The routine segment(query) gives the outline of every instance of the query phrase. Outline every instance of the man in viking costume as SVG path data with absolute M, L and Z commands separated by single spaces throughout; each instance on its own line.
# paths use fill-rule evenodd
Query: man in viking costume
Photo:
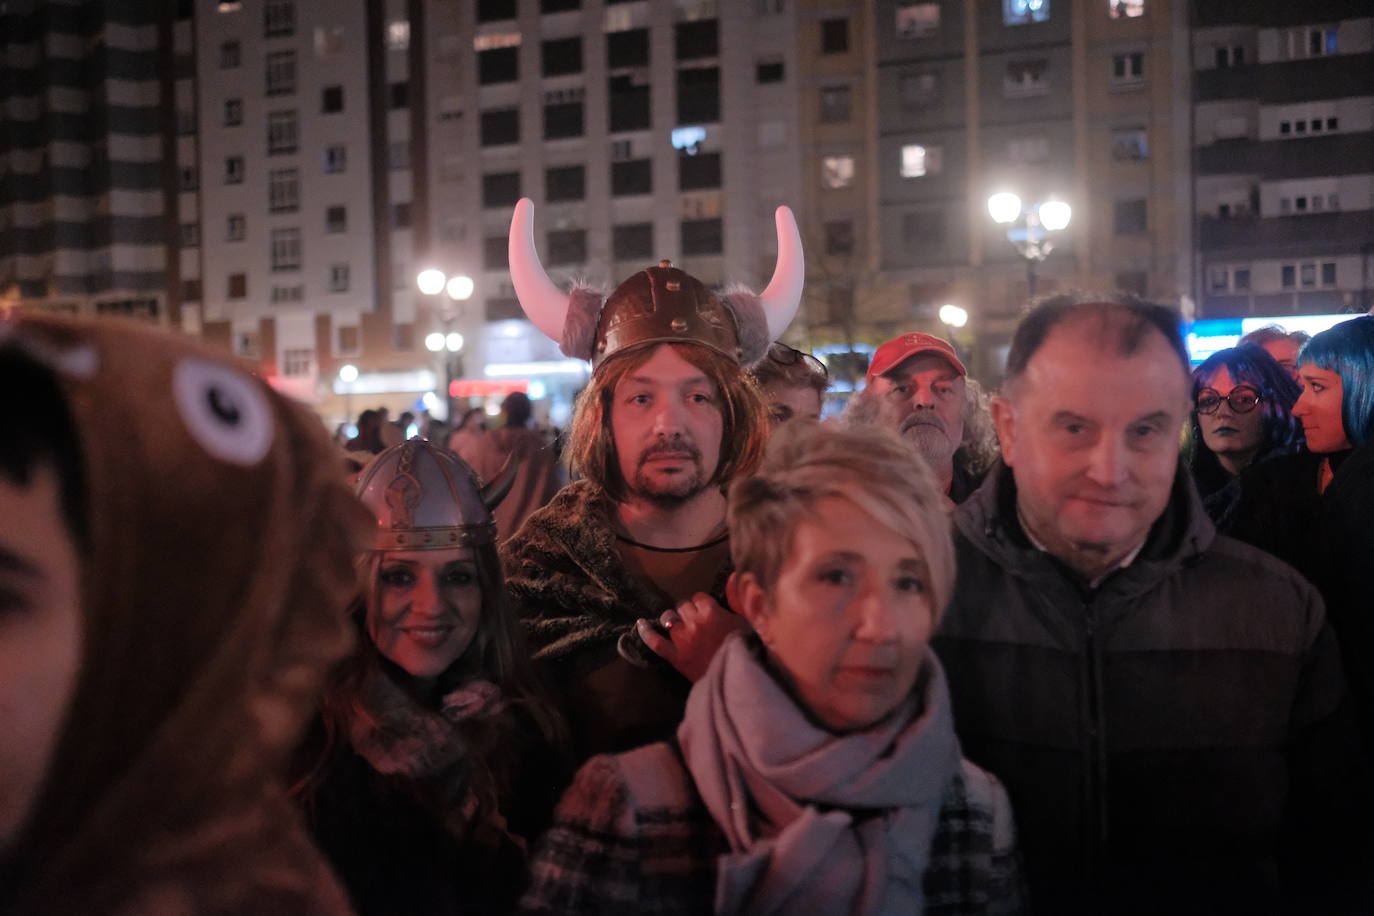
M 581 477 L 530 518 L 502 549 L 508 585 L 538 662 L 544 665 L 562 696 L 578 756 L 624 750 L 669 736 L 680 719 L 691 682 L 703 673 L 720 642 L 744 622 L 724 606 L 724 586 L 731 570 L 723 488 L 735 477 L 747 475 L 760 459 L 768 428 L 765 405 L 742 369 L 760 359 L 793 318 L 801 298 L 804 256 L 791 210 L 777 209 L 778 263 L 769 285 L 759 296 L 738 287 L 719 295 L 665 260 L 630 277 L 608 296 L 583 287 L 564 294 L 547 278 L 534 249 L 532 203 L 523 199 L 515 208 L 509 240 L 511 275 L 521 306 L 538 329 L 559 343 L 566 356 L 592 361 L 592 379 L 577 403 L 568 445 L 574 469 Z

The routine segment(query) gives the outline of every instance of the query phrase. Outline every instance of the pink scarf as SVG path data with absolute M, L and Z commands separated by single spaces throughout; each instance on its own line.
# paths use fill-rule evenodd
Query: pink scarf
M 838 736 L 813 722 L 765 668 L 757 640 L 735 636 L 722 645 L 706 675 L 693 687 L 678 735 L 686 765 L 711 816 L 725 834 L 731 851 L 718 859 L 716 913 L 835 913 L 922 912 L 922 880 L 945 792 L 960 763 L 943 670 L 928 649 L 915 690 L 891 716 L 867 730 Z

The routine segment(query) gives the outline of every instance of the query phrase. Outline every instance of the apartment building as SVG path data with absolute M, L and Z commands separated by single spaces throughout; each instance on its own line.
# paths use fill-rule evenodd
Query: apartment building
M 1037 294 L 1060 288 L 1125 288 L 1176 303 L 1189 293 L 1189 220 L 1175 203 L 1186 198 L 1186 10 L 1176 0 L 999 0 L 968 4 L 943 0 L 886 0 L 876 4 L 877 172 L 878 265 L 901 306 L 872 325 L 875 339 L 912 327 L 954 333 L 972 348 L 976 372 L 993 378 L 1000 372 L 1010 331 L 1031 287 L 1026 265 L 1003 227 L 990 219 L 986 200 L 995 192 L 1012 191 L 1027 204 L 1054 199 L 1070 204 L 1074 217 L 1046 261 L 1034 266 Z M 944 304 L 957 304 L 970 314 L 968 327 L 958 332 L 940 328 L 937 310 Z
M 174 323 L 179 320 L 177 297 L 168 295 L 168 277 L 178 273 L 177 172 L 172 164 L 177 132 L 191 127 L 176 120 L 172 94 L 178 73 L 173 56 L 173 11 L 162 6 L 106 2 L 14 3 L 0 6 L 0 123 L 5 139 L 0 145 L 0 307 L 33 307 L 71 313 L 121 314 Z
M 1198 227 L 1197 292 L 1201 317 L 1213 318 L 1365 312 L 1374 306 L 1371 289 L 1374 266 L 1374 21 L 1367 3 L 1329 0 L 1299 4 L 1211 0 L 1195 3 L 1193 29 L 1195 175 L 1192 202 Z

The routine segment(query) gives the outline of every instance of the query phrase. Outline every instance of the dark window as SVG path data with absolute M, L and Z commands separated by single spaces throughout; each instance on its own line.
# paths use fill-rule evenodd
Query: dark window
M 331 206 L 326 208 L 325 220 L 327 233 L 340 233 L 347 231 L 347 211 L 345 206 Z
M 942 245 L 945 237 L 945 214 L 943 210 L 928 210 L 924 211 L 904 213 L 902 219 L 902 240 L 904 244 L 919 244 L 929 246 Z
M 580 73 L 583 69 L 582 50 L 582 40 L 580 35 L 568 38 L 548 41 L 543 41 L 541 49 L 542 75 L 549 76 Z
M 414 323 L 398 323 L 393 325 L 393 349 L 398 352 L 408 352 L 414 350 Z
M 723 228 L 721 218 L 696 220 L 683 220 L 681 224 L 681 247 L 684 256 L 719 254 L 723 251 Z
M 485 146 L 520 143 L 520 114 L 518 108 L 487 110 L 482 112 L 480 118 L 480 144 Z
M 290 36 L 294 33 L 295 23 L 295 7 L 294 0 L 267 0 L 264 9 L 264 35 L 269 38 Z
M 545 14 L 552 13 L 575 10 L 580 9 L 580 0 L 541 0 L 540 5 L 540 11 Z
M 548 233 L 548 261 L 550 265 L 574 265 L 586 263 L 586 230 L 576 229 L 574 230 L 553 230 Z
M 785 72 L 784 63 L 780 61 L 759 62 L 756 67 L 756 81 L 761 84 L 780 82 L 784 80 Z
M 202 292 L 201 281 L 198 279 L 187 279 L 182 282 L 182 300 L 186 302 L 192 302 L 199 301 L 202 297 Z
M 231 69 L 241 67 L 241 46 L 239 41 L 226 41 L 221 44 L 220 49 L 220 67 L 223 69 Z
M 849 31 L 847 18 L 834 18 L 822 20 L 821 25 L 821 53 L 826 54 L 847 52 L 849 48 Z
M 224 126 L 237 126 L 242 124 L 243 120 L 243 104 L 241 99 L 233 98 L 225 101 L 224 106 Z
M 1321 266 L 1321 284 L 1327 286 L 1334 286 L 1337 282 L 1337 274 L 1336 270 L 1337 266 L 1335 262 L 1324 262 Z
M 519 77 L 519 47 L 506 47 L 478 51 L 478 79 L 480 84 L 491 84 L 517 81 Z
M 545 171 L 546 194 L 546 201 L 576 201 L 585 199 L 585 167 L 580 165 L 549 168 Z
M 579 102 L 544 105 L 544 139 L 548 140 L 582 136 L 584 131 L 583 104 Z
M 1296 273 L 1294 265 L 1283 265 L 1281 269 L 1281 285 L 1285 288 L 1290 288 L 1296 285 Z
M 647 260 L 653 258 L 653 223 L 637 223 L 617 225 L 613 227 L 613 257 L 617 260 L 629 260 L 634 259 Z
M 478 0 L 477 7 L 476 21 L 480 23 L 517 18 L 517 0 Z
M 610 33 L 606 36 L 607 58 L 607 69 L 628 67 L 648 66 L 650 54 L 649 30 L 644 28 L 623 31 Z
M 899 87 L 903 107 L 911 109 L 918 109 L 932 105 L 939 100 L 940 89 L 939 74 L 935 70 L 930 72 L 905 74 L 900 77 Z
M 499 207 L 512 206 L 520 199 L 521 193 L 520 172 L 505 172 L 488 174 L 483 176 L 483 191 L 482 198 L 484 207 Z
M 1117 235 L 1141 233 L 1147 231 L 1147 202 L 1143 199 L 1118 201 L 1114 205 L 1114 230 Z
M 845 324 L 852 318 L 854 310 L 854 288 L 852 282 L 841 280 L 832 283 L 826 291 L 827 323 L 834 324 Z
M 271 96 L 291 94 L 295 92 L 296 82 L 296 63 L 294 50 L 267 53 L 265 68 L 265 94 Z
M 228 275 L 227 290 L 227 297 L 231 299 L 241 299 L 247 297 L 247 275 L 244 273 L 234 273 Z
M 685 191 L 720 188 L 722 184 L 721 154 L 717 152 L 679 156 L 679 190 Z
M 409 89 L 408 82 L 396 82 L 389 85 L 389 107 L 392 109 L 403 109 L 409 106 Z
M 646 85 L 637 85 L 632 77 L 628 75 L 610 77 L 608 89 L 609 115 L 609 130 L 613 132 L 648 129 L 651 124 L 650 101 L 650 87 Z
M 718 19 L 678 22 L 675 27 L 675 55 L 677 60 L 685 60 L 716 56 L 718 52 Z
M 410 229 L 410 201 L 404 200 L 397 204 L 391 204 L 391 224 L 393 228 L 400 229 Z
M 680 69 L 677 74 L 677 124 L 713 123 L 720 121 L 720 98 L 719 69 L 715 67 Z
M 851 115 L 851 91 L 849 86 L 822 87 L 819 91 L 819 120 L 823 123 L 838 123 L 849 122 Z
M 505 235 L 501 236 L 488 237 L 484 239 L 484 254 L 483 263 L 485 269 L 495 271 L 505 271 L 509 269 L 508 256 L 508 239 Z
M 325 86 L 320 93 L 320 110 L 325 114 L 335 114 L 344 110 L 344 95 L 342 86 Z
M 824 223 L 826 255 L 848 255 L 853 253 L 854 244 L 853 221 L 849 220 L 837 220 Z
M 653 188 L 652 175 L 652 161 L 648 158 L 611 163 L 611 192 L 613 196 L 626 196 L 652 193 Z
M 1146 296 L 1148 279 L 1146 272 L 1142 271 L 1128 271 L 1115 274 L 1115 287 L 1120 290 L 1140 296 Z

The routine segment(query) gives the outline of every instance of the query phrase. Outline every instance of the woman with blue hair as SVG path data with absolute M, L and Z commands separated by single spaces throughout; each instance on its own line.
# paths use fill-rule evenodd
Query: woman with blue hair
M 1308 451 L 1256 466 L 1242 476 L 1242 494 L 1231 533 L 1284 559 L 1309 578 L 1321 591 L 1333 626 L 1340 641 L 1352 690 L 1368 736 L 1374 738 L 1374 618 L 1369 612 L 1369 597 L 1374 587 L 1374 530 L 1369 520 L 1374 518 L 1374 317 L 1362 316 L 1339 324 L 1313 337 L 1298 357 L 1298 373 L 1303 390 L 1291 413 L 1303 424 Z
M 1258 345 L 1249 344 L 1218 351 L 1206 359 L 1193 373 L 1192 399 L 1194 407 L 1191 420 L 1188 464 L 1210 516 L 1223 531 L 1240 495 L 1239 476 L 1245 469 L 1269 459 L 1301 450 L 1304 441 L 1301 424 L 1290 412 L 1302 389 L 1273 357 Z

